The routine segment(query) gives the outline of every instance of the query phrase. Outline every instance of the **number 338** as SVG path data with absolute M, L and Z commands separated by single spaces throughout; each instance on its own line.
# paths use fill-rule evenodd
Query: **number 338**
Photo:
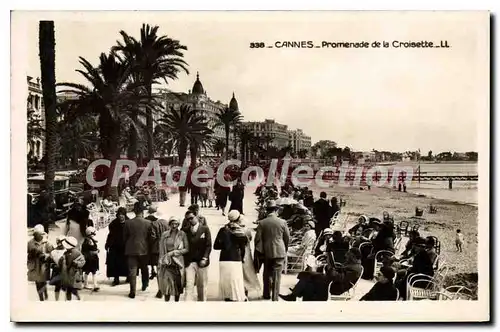
M 265 46 L 266 45 L 262 42 L 252 42 L 254 43 L 250 43 L 250 48 L 264 48 Z

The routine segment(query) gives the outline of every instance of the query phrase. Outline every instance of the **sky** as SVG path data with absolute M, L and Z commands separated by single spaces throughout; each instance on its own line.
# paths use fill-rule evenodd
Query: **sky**
M 79 55 L 96 64 L 100 52 L 108 52 L 120 37 L 120 29 L 138 38 L 142 22 L 160 26 L 159 32 L 186 44 L 185 59 L 189 65 L 190 75 L 181 74 L 178 80 L 169 82 L 168 89 L 185 93 L 192 87 L 198 71 L 204 87 L 211 99 L 228 103 L 234 91 L 245 121 L 259 121 L 273 119 L 293 129 L 299 128 L 312 137 L 313 143 L 326 138 L 358 151 L 383 150 L 404 151 L 421 149 L 422 153 L 432 150 L 436 154 L 442 151 L 478 151 L 480 117 L 489 115 L 489 86 L 488 65 L 489 61 L 488 16 L 471 13 L 416 13 L 304 12 L 300 13 L 256 12 L 154 12 L 121 12 L 43 14 L 32 12 L 12 16 L 22 22 L 19 41 L 25 41 L 26 75 L 36 77 L 40 75 L 38 52 L 38 19 L 54 19 L 56 35 L 56 82 L 86 82 L 75 70 L 81 68 L 78 62 Z M 337 42 L 382 41 L 447 41 L 451 49 L 397 49 L 393 48 L 345 49 L 318 48 L 304 49 L 267 48 L 251 50 L 250 43 L 259 41 L 272 46 L 277 41 L 303 41 L 319 44 L 323 41 Z

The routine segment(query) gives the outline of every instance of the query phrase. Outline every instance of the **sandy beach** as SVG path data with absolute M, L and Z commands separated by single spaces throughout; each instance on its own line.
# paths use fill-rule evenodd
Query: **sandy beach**
M 319 197 L 321 191 L 327 192 L 329 200 L 333 195 L 348 201 L 342 212 L 349 215 L 348 224 L 356 223 L 357 216 L 364 215 L 382 218 L 383 211 L 389 212 L 396 224 L 415 215 L 415 208 L 424 209 L 423 220 L 419 230 L 422 236 L 435 235 L 441 243 L 441 257 L 450 268 L 450 274 L 463 273 L 477 273 L 477 246 L 478 210 L 476 206 L 463 204 L 426 197 L 421 197 L 412 193 L 406 193 L 384 187 L 373 187 L 369 190 L 350 187 L 335 186 L 330 188 L 311 188 L 314 192 L 315 197 Z M 464 248 L 462 253 L 456 253 L 455 238 L 457 229 L 461 229 L 465 240 Z M 429 214 L 429 204 L 436 206 L 438 210 L 436 214 Z

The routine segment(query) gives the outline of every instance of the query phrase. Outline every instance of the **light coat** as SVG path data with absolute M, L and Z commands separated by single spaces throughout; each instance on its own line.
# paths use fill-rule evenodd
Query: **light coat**
M 260 221 L 256 233 L 255 243 L 263 250 L 262 254 L 268 259 L 285 258 L 288 248 L 290 236 L 286 221 L 278 217 L 275 213 L 271 213 L 268 217 Z

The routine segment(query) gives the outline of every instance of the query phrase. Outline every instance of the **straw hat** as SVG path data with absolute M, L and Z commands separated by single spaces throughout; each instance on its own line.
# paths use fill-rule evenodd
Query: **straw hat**
M 240 212 L 236 210 L 231 210 L 230 212 L 229 210 L 228 217 L 229 221 L 233 222 L 237 221 L 240 217 Z
M 70 249 L 75 248 L 78 244 L 78 242 L 76 238 L 69 236 L 71 237 L 66 237 L 63 242 L 63 244 L 66 249 Z
M 33 230 L 33 234 L 36 234 L 45 235 L 46 233 L 44 228 L 43 225 L 39 224 L 38 224 L 34 226 Z
M 329 228 L 327 228 L 323 230 L 323 235 L 333 235 L 333 230 Z
M 90 226 L 86 228 L 85 232 L 87 236 L 94 235 L 98 232 L 97 231 L 94 227 Z

